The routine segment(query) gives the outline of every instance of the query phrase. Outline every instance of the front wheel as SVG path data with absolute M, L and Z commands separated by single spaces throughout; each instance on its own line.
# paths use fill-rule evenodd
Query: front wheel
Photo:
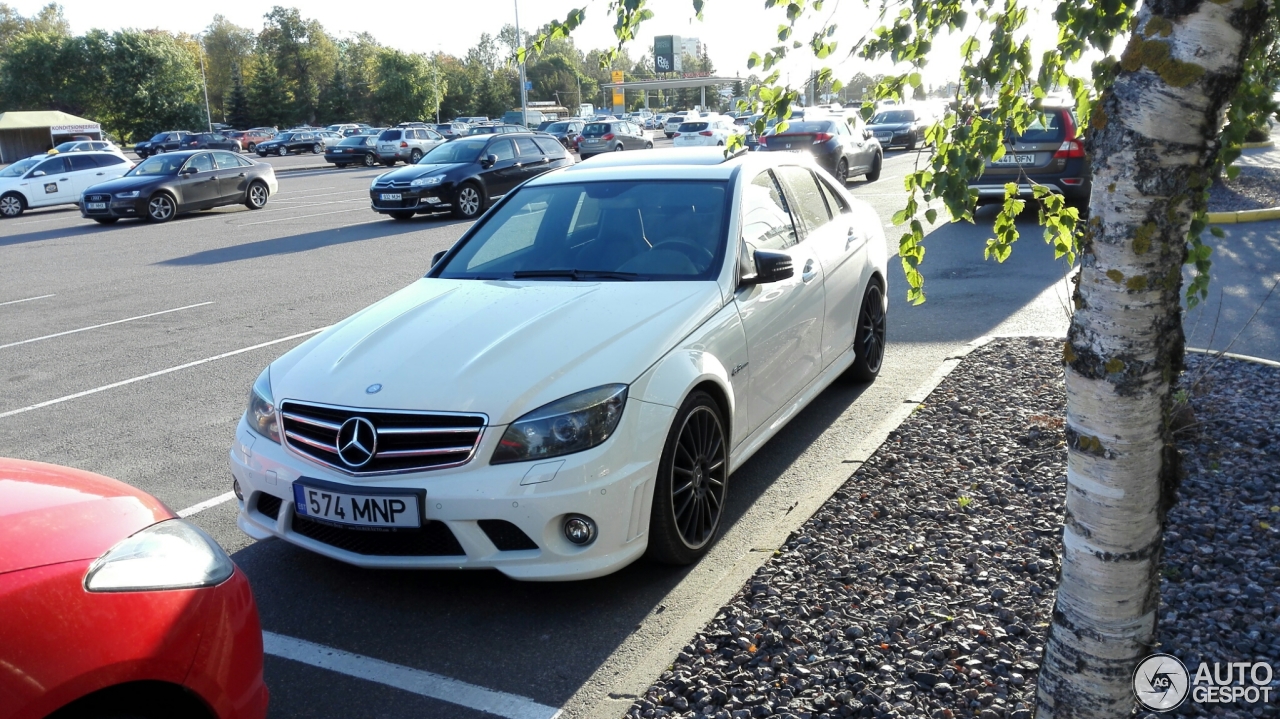
M 884 356 L 887 322 L 887 317 L 885 297 L 881 286 L 873 280 L 867 288 L 857 321 L 857 328 L 854 344 L 856 358 L 847 375 L 856 382 L 869 382 L 875 380 L 882 366 Z
M 24 200 L 19 194 L 11 192 L 0 197 L 0 216 L 7 218 L 15 218 L 21 215 L 26 208 Z
M 882 161 L 882 155 L 876 154 L 873 161 L 871 170 L 866 175 L 867 181 L 872 182 L 877 181 L 881 175 Z
M 695 562 L 708 552 L 719 530 L 727 493 L 728 461 L 725 425 L 719 406 L 709 394 L 695 390 L 683 403 L 670 430 L 661 456 L 652 503 L 647 557 L 664 564 L 687 565 Z
M 480 189 L 473 183 L 469 182 L 464 184 L 458 189 L 453 206 L 453 213 L 461 219 L 469 220 L 474 219 L 480 214 L 483 207 L 483 201 Z
M 266 185 L 261 182 L 255 182 L 247 189 L 245 204 L 249 209 L 254 210 L 263 208 L 267 203 L 269 196 L 269 191 Z
M 153 222 L 160 223 L 166 222 L 174 217 L 176 213 L 176 205 L 172 197 L 163 193 L 158 193 L 149 200 L 146 213 L 145 219 Z

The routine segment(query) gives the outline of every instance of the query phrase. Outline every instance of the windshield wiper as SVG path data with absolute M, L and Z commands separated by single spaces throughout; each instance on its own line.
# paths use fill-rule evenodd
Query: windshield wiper
M 636 273 L 626 272 L 581 270 L 573 269 L 544 269 L 542 270 L 528 270 L 516 271 L 512 273 L 512 279 L 541 278 L 568 278 L 574 280 L 596 279 L 635 280 L 641 276 Z

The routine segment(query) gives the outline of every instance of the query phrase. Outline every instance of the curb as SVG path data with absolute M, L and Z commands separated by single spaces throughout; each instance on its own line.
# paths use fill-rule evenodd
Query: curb
M 614 650 L 614 654 L 562 706 L 561 717 L 608 719 L 619 718 L 668 666 L 689 640 L 703 628 L 790 536 L 822 506 L 887 439 L 890 433 L 901 425 L 969 354 L 1001 336 L 986 335 L 969 342 L 944 359 L 935 372 L 905 396 L 902 402 L 850 449 L 839 468 L 806 484 L 807 492 L 774 521 L 766 536 L 753 537 L 752 548 L 736 556 L 714 557 L 714 552 L 697 565 L 637 627 L 635 631 Z M 682 596 L 681 588 L 698 585 L 686 581 L 701 573 L 711 585 L 703 584 L 695 596 Z M 661 613 L 669 606 L 683 604 L 679 617 Z M 611 666 L 616 656 L 625 660 L 622 668 Z M 756 506 L 763 506 L 762 497 L 756 499 Z
M 1207 222 L 1214 224 L 1236 224 L 1280 219 L 1280 206 L 1270 208 L 1223 212 L 1207 212 Z
M 1269 367 L 1280 368 L 1280 362 L 1254 356 L 1218 351 L 1207 349 L 1186 347 L 1184 351 L 1200 354 L 1223 357 L 1236 360 L 1260 364 Z
M 1241 149 L 1262 149 L 1275 147 L 1275 140 L 1273 139 L 1257 142 L 1246 142 L 1241 145 Z

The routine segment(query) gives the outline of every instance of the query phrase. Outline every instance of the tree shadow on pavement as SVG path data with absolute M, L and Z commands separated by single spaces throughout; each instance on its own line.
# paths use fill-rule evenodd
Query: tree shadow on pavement
M 205 250 L 180 257 L 164 260 L 154 264 L 178 266 L 212 265 L 309 251 L 320 248 L 381 238 L 429 229 L 434 229 L 466 224 L 459 220 L 437 220 L 421 217 L 411 221 L 392 221 L 367 223 L 257 241 Z

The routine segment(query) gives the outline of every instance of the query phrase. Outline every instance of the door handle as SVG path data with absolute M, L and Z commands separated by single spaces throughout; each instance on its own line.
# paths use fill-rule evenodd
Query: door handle
M 811 281 L 816 277 L 816 271 L 814 268 L 814 260 L 809 258 L 806 262 L 802 272 L 802 280 L 805 284 Z

